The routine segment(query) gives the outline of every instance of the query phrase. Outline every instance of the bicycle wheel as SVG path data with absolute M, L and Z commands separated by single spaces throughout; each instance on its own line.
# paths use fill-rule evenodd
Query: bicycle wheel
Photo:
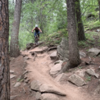
M 35 43 L 37 46 L 38 42 L 38 35 L 36 35 L 35 38 Z

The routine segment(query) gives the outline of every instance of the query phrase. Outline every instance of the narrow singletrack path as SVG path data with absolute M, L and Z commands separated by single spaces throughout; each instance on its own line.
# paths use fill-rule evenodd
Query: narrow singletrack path
M 30 73 L 27 74 L 27 76 L 31 83 L 32 80 L 37 80 L 45 84 L 48 84 L 54 87 L 60 91 L 66 94 L 66 97 L 62 99 L 65 100 L 96 100 L 91 97 L 90 96 L 88 93 L 81 88 L 79 88 L 67 82 L 66 84 L 61 84 L 55 80 L 52 76 L 50 76 L 49 72 L 51 67 L 53 67 L 54 63 L 55 62 L 50 59 L 50 55 L 53 51 L 41 53 L 37 53 L 36 56 L 32 56 L 31 53 L 32 52 L 40 51 L 44 49 L 46 47 L 42 47 L 40 48 L 38 47 L 32 50 L 27 51 L 26 49 L 26 51 L 22 51 L 22 55 L 27 55 L 26 57 L 29 59 L 26 59 L 27 65 L 26 70 L 30 72 Z

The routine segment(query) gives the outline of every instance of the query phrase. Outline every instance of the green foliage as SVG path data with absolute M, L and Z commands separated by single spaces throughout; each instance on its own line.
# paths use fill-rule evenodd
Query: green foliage
M 42 29 L 43 33 L 41 35 L 40 39 L 41 41 L 45 41 L 45 43 L 49 44 L 49 42 L 57 44 L 59 44 L 63 36 L 64 37 L 68 38 L 67 29 L 67 13 L 66 4 L 65 0 L 34 0 L 31 2 L 32 0 L 24 0 L 23 3 L 22 7 L 21 20 L 20 24 L 19 39 L 19 43 L 20 49 L 24 49 L 25 48 L 27 43 L 34 42 L 34 36 L 32 32 L 31 34 L 31 31 L 35 25 L 36 24 L 38 24 L 41 29 Z M 97 0 L 80 0 L 81 9 L 82 13 L 82 19 L 84 23 L 83 23 L 85 27 L 86 34 L 86 38 L 89 39 L 93 40 L 93 35 L 97 33 L 90 31 L 86 31 L 100 26 L 100 22 L 98 20 L 98 11 L 96 11 L 94 10 L 98 7 L 98 3 Z M 13 0 L 9 0 L 9 8 L 10 30 L 10 34 L 11 34 L 13 19 L 14 15 L 14 11 L 15 3 L 14 5 Z M 87 15 L 90 14 L 90 13 L 96 16 L 95 19 L 91 20 L 87 20 Z M 84 46 L 88 46 L 86 42 L 82 41 L 77 44 Z M 9 42 L 11 38 L 9 35 Z M 76 3 L 77 5 L 77 2 Z
M 100 23 L 98 19 L 98 21 L 93 20 L 91 21 L 90 21 L 86 23 L 85 24 L 85 30 L 89 30 L 94 29 L 100 27 Z
M 94 40 L 93 37 L 93 36 L 97 34 L 96 32 L 88 31 L 86 34 L 86 38 L 90 40 Z
M 58 31 L 58 29 L 61 29 L 66 28 L 67 24 L 67 19 L 66 6 L 63 5 L 65 5 L 65 1 L 63 0 L 53 0 L 55 1 L 51 0 L 33 0 L 33 2 L 30 1 L 32 0 L 25 0 L 27 1 L 23 1 L 21 17 L 20 27 L 19 36 L 19 45 L 21 49 L 24 49 L 27 43 L 34 42 L 34 37 L 32 33 L 31 32 L 31 31 L 35 25 L 36 24 L 38 24 L 41 29 L 42 29 L 43 33 L 41 36 L 41 39 L 44 40 L 47 36 L 49 37 L 49 35 L 54 33 Z M 9 3 L 10 7 L 9 5 L 10 13 L 10 33 L 11 35 L 11 31 L 14 14 L 14 7 L 15 5 L 12 0 L 10 0 Z M 48 39 L 48 41 L 52 41 L 49 39 Z M 57 43 L 58 43 L 58 41 L 54 41 Z M 9 38 L 10 40 L 10 37 Z
M 88 47 L 89 45 L 85 42 L 87 41 L 80 41 L 79 40 L 78 45 L 84 47 Z
M 77 68 L 82 69 L 82 67 L 79 67 Z
M 26 44 L 31 43 L 35 42 L 34 41 L 34 36 L 32 32 L 25 31 L 24 33 L 24 31 L 20 31 L 19 36 L 19 45 L 20 49 L 25 49 L 26 45 Z
M 68 35 L 66 29 L 62 29 L 57 32 L 51 33 L 53 34 L 49 34 L 45 36 L 41 34 L 41 36 L 40 40 L 44 41 L 44 42 L 46 45 L 51 44 L 60 44 L 60 43 L 62 39 L 62 37 L 66 37 L 67 39 Z
M 91 81 L 91 76 L 87 75 L 86 80 L 87 81 Z

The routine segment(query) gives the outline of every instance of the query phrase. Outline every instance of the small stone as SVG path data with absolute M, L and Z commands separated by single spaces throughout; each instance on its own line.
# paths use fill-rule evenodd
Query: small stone
M 29 50 L 34 44 L 33 43 L 29 43 L 26 45 L 26 49 Z
M 13 95 L 15 96 L 10 96 L 10 100 L 14 100 L 15 98 L 21 96 L 19 95 Z
M 14 74 L 14 70 L 10 70 L 10 73 L 13 74 Z
M 16 59 L 14 57 L 10 57 L 10 61 L 12 61 Z
M 16 77 L 16 75 L 11 74 L 10 77 L 10 79 L 12 79 Z
M 24 57 L 28 56 L 28 54 L 22 54 L 23 58 Z
M 99 85 L 100 83 L 100 78 L 98 81 Z
M 87 68 L 86 73 L 92 76 L 96 76 L 94 77 L 99 78 L 99 73 L 98 75 L 95 71 L 95 69 L 91 68 L 89 69 L 88 70 Z
M 64 63 L 63 62 L 62 60 L 61 60 L 56 61 L 54 64 Z
M 25 83 L 29 83 L 30 80 L 28 78 L 24 80 Z
M 97 29 L 97 32 L 100 32 L 100 29 Z
M 26 60 L 27 60 L 31 59 L 28 57 L 23 58 Z
M 14 87 L 18 87 L 22 84 L 19 82 L 18 82 L 14 85 Z
M 23 72 L 23 75 L 27 74 L 29 71 L 28 72 L 27 70 Z

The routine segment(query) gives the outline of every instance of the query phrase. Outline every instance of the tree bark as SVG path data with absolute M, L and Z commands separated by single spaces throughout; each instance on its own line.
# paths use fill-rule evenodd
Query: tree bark
M 10 56 L 13 57 L 18 57 L 20 54 L 19 45 L 18 40 L 19 28 L 20 22 L 21 8 L 22 4 L 22 0 L 16 0 L 16 2 L 14 14 L 14 19 L 12 31 L 11 37 L 10 50 Z
M 80 2 L 81 1 L 77 0 L 75 2 L 75 8 L 77 21 L 77 27 L 78 35 L 78 39 L 79 41 L 83 41 L 86 40 L 85 36 L 83 23 L 81 17 L 81 11 L 80 6 Z
M 8 48 L 8 43 L 9 29 L 9 17 L 8 4 L 8 0 L 0 0 L 0 100 L 10 100 L 10 78 L 9 67 L 9 63 Z
M 98 0 L 99 10 L 99 22 L 100 20 L 100 0 Z
M 79 55 L 78 43 L 77 36 L 76 25 L 75 10 L 75 0 L 67 0 L 67 15 L 68 25 L 68 29 L 69 43 L 69 63 L 71 68 L 78 66 L 81 62 Z

